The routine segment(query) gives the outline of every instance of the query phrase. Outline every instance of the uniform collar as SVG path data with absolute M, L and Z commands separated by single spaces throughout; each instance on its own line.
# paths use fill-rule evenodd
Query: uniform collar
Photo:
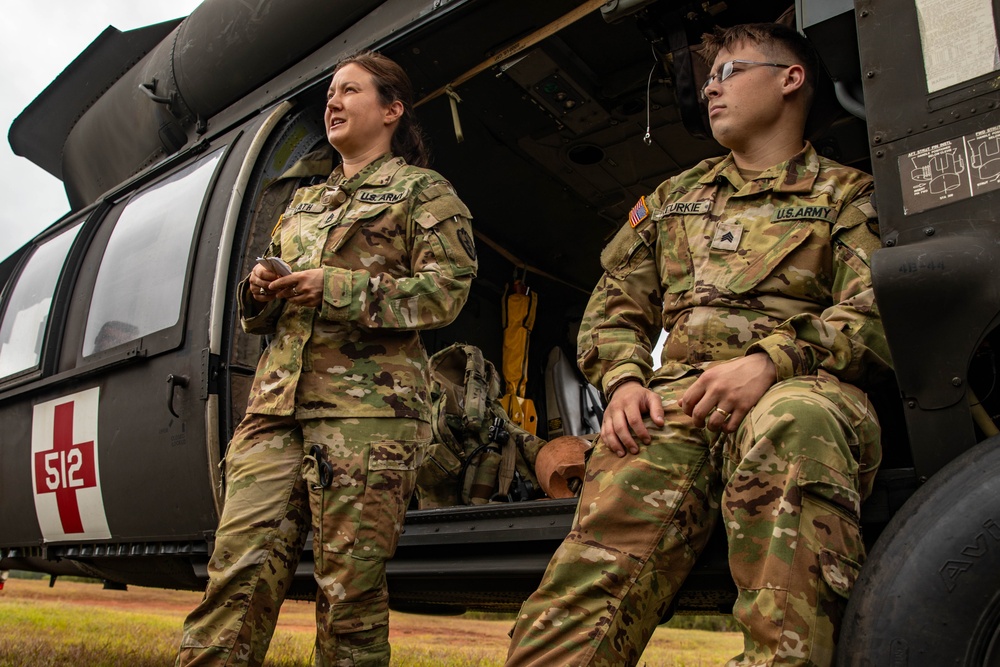
M 807 141 L 802 151 L 788 160 L 763 171 L 749 184 L 745 183 L 735 163 L 732 153 L 725 157 L 699 179 L 699 184 L 706 185 L 726 179 L 738 192 L 749 186 L 749 194 L 766 191 L 790 193 L 807 193 L 812 191 L 820 167 L 819 158 L 811 144 Z
M 333 148 L 328 144 L 323 144 L 321 147 L 305 155 L 275 180 L 282 180 L 292 178 L 308 178 L 331 174 L 333 167 Z
M 343 172 L 343 165 L 339 164 L 332 172 L 326 185 L 330 189 L 338 188 L 349 196 L 360 188 L 368 186 L 379 187 L 386 185 L 391 182 L 393 176 L 400 168 L 406 164 L 404 159 L 400 157 L 393 157 L 391 153 L 386 153 L 372 161 L 351 178 L 345 180 Z

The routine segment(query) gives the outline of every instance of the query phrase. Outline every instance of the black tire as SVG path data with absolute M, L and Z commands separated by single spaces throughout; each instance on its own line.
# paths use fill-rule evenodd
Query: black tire
M 949 464 L 913 495 L 892 520 L 875 545 L 857 583 L 846 612 L 838 648 L 837 664 L 842 667 L 936 667 L 953 666 L 1000 667 L 1000 436 L 981 443 Z

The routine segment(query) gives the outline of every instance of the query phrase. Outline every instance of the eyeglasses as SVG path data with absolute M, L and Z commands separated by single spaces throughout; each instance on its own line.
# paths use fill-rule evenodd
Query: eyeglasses
M 763 66 L 785 68 L 792 66 L 778 63 L 743 60 L 732 60 L 723 63 L 718 74 L 711 74 L 701 88 L 700 93 L 700 97 L 703 102 L 709 100 L 706 91 L 707 87 L 717 78 L 720 83 L 725 81 L 734 74 L 745 70 L 742 69 L 734 69 L 734 64 L 739 64 L 751 66 Z

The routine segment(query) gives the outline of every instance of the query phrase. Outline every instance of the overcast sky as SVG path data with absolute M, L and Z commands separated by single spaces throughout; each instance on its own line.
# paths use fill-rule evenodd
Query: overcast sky
M 0 171 L 0 261 L 68 211 L 69 207 L 62 183 L 26 159 L 14 155 L 7 140 L 10 125 L 26 106 L 81 52 L 110 24 L 124 31 L 188 15 L 202 0 L 10 0 L 5 3 L 0 29 L 0 125 L 3 129 Z

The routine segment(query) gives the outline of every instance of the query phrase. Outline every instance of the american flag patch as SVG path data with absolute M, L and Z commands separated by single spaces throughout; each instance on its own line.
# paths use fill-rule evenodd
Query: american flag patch
M 644 219 L 648 216 L 648 209 L 647 209 L 644 196 L 642 196 L 635 206 L 631 210 L 629 214 L 629 224 L 634 228 Z

